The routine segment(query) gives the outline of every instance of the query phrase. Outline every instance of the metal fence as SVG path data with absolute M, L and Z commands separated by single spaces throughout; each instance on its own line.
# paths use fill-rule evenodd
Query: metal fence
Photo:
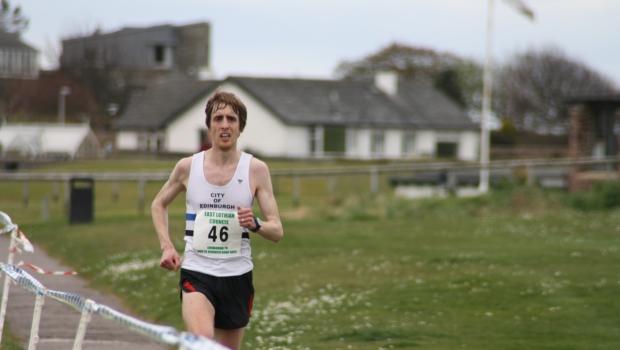
M 480 164 L 475 162 L 452 162 L 413 162 L 379 165 L 324 167 L 292 169 L 275 169 L 270 172 L 278 190 L 277 181 L 284 179 L 290 180 L 292 185 L 291 194 L 293 203 L 299 203 L 301 199 L 301 180 L 311 178 L 323 178 L 326 182 L 326 188 L 334 188 L 336 178 L 348 176 L 363 176 L 368 178 L 366 189 L 373 194 L 380 190 L 380 176 L 394 176 L 409 177 L 414 180 L 417 175 L 422 182 L 425 178 L 432 183 L 441 183 L 448 186 L 457 185 L 462 178 L 467 184 L 477 180 Z M 54 197 L 60 197 L 60 184 L 64 184 L 64 193 L 62 197 L 66 208 L 69 197 L 69 181 L 73 178 L 91 178 L 97 182 L 110 182 L 115 184 L 112 189 L 112 197 L 118 197 L 119 182 L 136 182 L 137 200 L 136 206 L 138 213 L 145 214 L 145 187 L 148 182 L 165 182 L 168 178 L 170 172 L 137 172 L 133 173 L 121 172 L 75 172 L 71 173 L 61 172 L 48 173 L 28 172 L 18 172 L 14 173 L 0 173 L 0 181 L 22 182 L 22 201 L 28 204 L 30 195 L 29 182 L 54 182 Z M 499 160 L 490 162 L 488 166 L 492 177 L 503 178 L 509 180 L 514 179 L 516 170 L 520 170 L 525 183 L 531 185 L 554 179 L 567 179 L 569 169 L 576 167 L 582 168 L 594 167 L 617 173 L 617 167 L 620 162 L 620 157 L 602 157 L 600 158 L 567 158 Z M 360 187 L 360 191 L 366 190 Z
M 20 244 L 24 245 L 24 240 L 17 237 L 18 226 L 12 223 L 7 213 L 0 212 L 0 234 L 10 234 L 9 254 L 6 263 L 0 263 L 0 269 L 5 275 L 5 279 L 0 306 L 0 341 L 2 336 L 8 301 L 11 280 L 21 287 L 35 294 L 35 302 L 28 345 L 28 350 L 35 350 L 39 339 L 39 326 L 45 297 L 70 306 L 82 314 L 77 329 L 72 350 L 81 350 L 88 325 L 93 314 L 97 314 L 105 318 L 113 321 L 131 330 L 164 344 L 177 347 L 181 350 L 223 350 L 228 349 L 209 339 L 185 332 L 179 332 L 172 327 L 152 324 L 127 315 L 107 306 L 85 298 L 75 293 L 48 289 L 40 282 L 25 271 L 13 264 L 14 256 L 16 249 Z

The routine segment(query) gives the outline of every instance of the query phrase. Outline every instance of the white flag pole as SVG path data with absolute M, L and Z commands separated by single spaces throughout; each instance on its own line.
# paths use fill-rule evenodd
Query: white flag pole
M 480 167 L 479 192 L 483 194 L 488 192 L 489 186 L 489 167 L 488 169 L 490 149 L 489 125 L 491 105 L 492 83 L 492 68 L 493 62 L 492 53 L 494 18 L 494 0 L 488 0 L 487 17 L 486 42 L 486 49 L 485 62 L 483 74 L 483 85 L 482 108 L 482 112 L 480 120 Z

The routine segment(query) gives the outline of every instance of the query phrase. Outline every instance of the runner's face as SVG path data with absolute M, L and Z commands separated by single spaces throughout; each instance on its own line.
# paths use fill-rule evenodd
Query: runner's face
M 232 148 L 236 145 L 237 140 L 240 135 L 240 130 L 239 117 L 229 105 L 217 105 L 212 114 L 210 124 L 209 132 L 213 146 L 225 150 Z

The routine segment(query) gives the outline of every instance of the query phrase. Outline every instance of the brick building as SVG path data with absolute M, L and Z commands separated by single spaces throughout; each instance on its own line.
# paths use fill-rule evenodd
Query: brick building
M 588 96 L 571 99 L 567 104 L 570 122 L 569 141 L 569 156 L 573 158 L 582 158 L 586 157 L 601 158 L 618 157 L 620 153 L 620 95 L 612 95 L 608 96 Z M 594 181 L 616 180 L 620 179 L 620 165 L 616 162 L 614 166 L 602 165 L 577 166 L 572 168 L 569 175 L 569 190 L 587 189 Z

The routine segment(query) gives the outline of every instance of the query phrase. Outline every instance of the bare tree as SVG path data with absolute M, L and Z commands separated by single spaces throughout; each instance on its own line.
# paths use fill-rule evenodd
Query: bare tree
M 16 33 L 21 34 L 25 30 L 26 30 L 29 24 L 29 19 L 24 16 L 22 12 L 21 6 L 12 7 L 8 0 L 2 0 L 0 3 L 0 31 L 11 33 Z
M 64 35 L 62 39 L 64 53 L 69 53 L 80 58 L 63 60 L 61 55 L 58 56 L 59 70 L 79 82 L 92 91 L 98 103 L 100 113 L 108 113 L 110 105 L 117 108 L 126 104 L 130 91 L 135 87 L 131 85 L 136 73 L 131 70 L 122 68 L 118 61 L 120 56 L 119 49 L 114 43 L 99 45 L 95 42 L 102 32 L 101 26 L 90 23 L 82 23 L 75 26 L 75 30 Z M 67 40 L 77 40 L 82 42 L 74 48 L 64 46 Z
M 495 108 L 501 118 L 509 118 L 518 129 L 534 131 L 541 133 L 565 133 L 569 124 L 564 109 L 566 99 L 580 95 L 603 95 L 613 93 L 615 88 L 612 82 L 583 63 L 569 57 L 560 49 L 552 47 L 548 47 L 540 50 L 530 50 L 516 55 L 506 64 L 500 68 L 497 74 Z
M 470 109 L 479 108 L 480 103 L 481 79 L 481 66 L 476 62 L 450 53 L 437 51 L 432 49 L 396 43 L 392 43 L 384 48 L 359 60 L 340 62 L 335 71 L 335 75 L 340 78 L 357 79 L 371 79 L 377 71 L 390 70 L 398 72 L 401 77 L 408 78 L 423 75 L 431 78 L 435 86 L 456 102 Z
M 60 61 L 61 49 L 60 45 L 57 40 L 51 40 L 48 36 L 45 40 L 45 44 L 43 49 L 42 54 L 50 69 L 58 69 L 60 65 Z

